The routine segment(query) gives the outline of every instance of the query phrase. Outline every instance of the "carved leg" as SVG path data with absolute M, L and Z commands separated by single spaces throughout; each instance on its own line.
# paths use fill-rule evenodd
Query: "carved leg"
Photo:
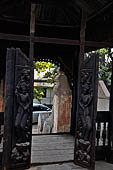
M 24 114 L 22 118 L 21 123 L 20 125 L 23 130 L 24 130 L 27 123 L 28 115 L 29 114 Z
M 85 134 L 84 138 L 85 140 L 89 140 L 90 133 L 91 129 L 91 120 L 89 116 L 86 117 L 86 122 L 87 124 L 85 130 Z

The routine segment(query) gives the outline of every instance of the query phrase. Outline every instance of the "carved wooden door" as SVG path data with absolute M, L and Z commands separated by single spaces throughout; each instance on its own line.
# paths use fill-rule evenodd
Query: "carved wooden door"
M 32 103 L 33 85 L 32 81 L 33 77 L 33 69 L 28 58 L 27 58 L 25 54 L 24 55 L 20 49 L 9 48 L 11 49 L 7 49 L 7 53 L 6 74 L 6 103 L 5 110 L 4 131 L 4 136 L 3 157 L 3 170 L 24 169 L 30 166 L 31 149 L 31 145 L 32 123 Z
M 78 102 L 77 106 L 76 123 L 75 145 L 75 151 L 74 160 L 75 164 L 77 164 L 83 167 L 85 167 L 91 170 L 94 170 L 95 168 L 95 123 L 97 107 L 97 91 L 98 87 L 97 85 L 98 63 L 98 58 L 97 54 L 92 54 L 89 56 L 91 57 L 86 59 L 80 68 L 79 72 L 78 89 Z

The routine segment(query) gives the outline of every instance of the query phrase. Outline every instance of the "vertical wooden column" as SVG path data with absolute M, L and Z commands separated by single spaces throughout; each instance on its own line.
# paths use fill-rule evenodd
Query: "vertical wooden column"
M 80 50 L 78 54 L 78 51 L 76 48 L 77 52 L 76 50 L 73 60 L 73 92 L 72 96 L 73 94 L 72 99 L 72 110 L 71 125 L 71 134 L 74 135 L 75 135 L 75 129 L 76 123 L 75 123 L 76 121 L 75 116 L 76 118 L 77 106 L 77 98 L 79 97 L 77 97 L 79 93 L 79 87 L 77 89 L 77 84 L 79 85 L 80 83 L 79 84 L 80 79 L 79 81 L 80 75 L 80 70 L 84 63 L 84 56 L 85 40 L 85 34 L 86 22 L 87 18 L 86 11 L 82 9 L 81 17 L 81 21 L 80 36 L 80 47 L 79 51 Z M 78 59 L 77 56 L 77 55 L 79 54 Z M 78 70 L 78 74 L 77 76 L 77 72 Z M 75 59 L 77 58 L 77 60 Z M 78 65 L 78 69 L 77 67 Z M 78 80 L 78 84 L 77 82 Z
M 78 77 L 77 81 L 78 79 L 77 87 L 77 91 L 76 96 L 77 94 L 77 100 L 79 97 L 79 92 L 80 78 L 80 70 L 83 66 L 84 64 L 84 57 L 85 43 L 85 36 L 86 22 L 87 18 L 86 11 L 82 9 L 81 22 L 80 37 L 80 49 L 78 61 Z M 77 103 L 77 108 L 76 113 L 78 109 L 78 105 Z M 74 123 L 77 124 L 77 123 L 78 122 Z M 76 118 L 77 120 L 77 115 Z M 75 64 L 76 66 L 76 63 Z M 78 104 L 78 101 L 77 102 Z
M 11 137 L 10 133 L 11 135 L 12 129 L 12 123 L 13 115 L 14 109 L 13 111 L 14 99 L 13 97 L 14 93 L 14 78 L 15 62 L 15 49 L 11 48 L 13 49 L 7 49 L 7 53 L 6 60 L 7 60 L 6 67 L 6 104 L 5 108 L 4 123 L 4 130 L 5 128 L 4 135 L 3 152 L 2 164 L 3 164 L 2 170 L 8 170 L 10 165 L 10 161 L 11 147 L 10 147 L 12 143 Z
M 31 11 L 30 26 L 30 46 L 29 55 L 31 70 L 31 77 L 30 75 L 31 79 L 30 84 L 31 90 L 30 88 L 31 92 L 30 95 L 31 93 L 32 105 L 33 107 L 33 94 L 34 80 L 34 67 L 33 63 L 34 55 L 34 43 L 35 29 L 35 21 L 36 17 L 35 19 L 36 13 L 36 4 L 31 4 Z M 32 125 L 31 127 L 31 135 L 32 133 Z M 33 111 L 33 108 L 31 108 L 31 111 Z M 32 138 L 30 139 L 32 140 Z M 32 141 L 30 142 L 32 143 Z
M 85 33 L 86 25 L 87 15 L 85 10 L 83 8 L 82 10 L 82 14 L 81 23 L 80 36 L 80 47 L 79 60 L 79 67 L 81 68 L 84 63 L 84 57 L 85 43 Z
M 30 26 L 30 50 L 29 57 L 31 62 L 31 66 L 33 66 L 34 50 L 34 43 L 35 29 L 35 20 L 36 8 L 36 4 L 31 4 L 31 13 Z
M 85 43 L 85 33 L 86 25 L 87 15 L 85 10 L 83 8 L 82 10 L 81 17 L 81 21 L 80 36 L 80 49 L 78 61 L 78 77 L 77 90 L 77 94 L 76 92 L 77 96 L 77 100 L 79 98 L 79 94 L 81 93 L 79 91 L 80 87 L 79 89 L 80 81 L 80 70 L 83 68 L 84 64 L 84 57 Z M 77 110 L 78 110 L 78 109 L 79 105 L 78 107 L 79 104 L 77 104 Z M 76 117 L 76 122 L 77 120 L 77 115 Z M 74 123 L 77 124 L 77 123 L 78 122 Z M 78 101 L 76 102 L 78 103 Z M 79 111 L 77 111 L 75 111 L 77 112 Z
M 110 117 L 108 131 L 108 143 L 110 151 L 108 159 L 108 163 L 109 162 L 113 163 L 113 58 L 112 61 L 112 70 L 111 83 L 110 98 Z
M 30 63 L 32 70 L 31 75 L 32 81 L 31 79 L 31 84 L 32 90 L 31 88 L 32 92 L 32 96 L 31 96 L 33 99 L 33 90 L 34 76 L 34 67 L 33 63 L 34 55 L 34 43 L 35 29 L 35 21 L 36 17 L 35 19 L 36 13 L 36 4 L 31 4 L 31 11 L 30 26 L 30 48 L 29 55 Z
M 73 77 L 73 81 L 72 96 L 72 103 L 71 118 L 71 135 L 75 136 L 75 125 L 76 117 L 77 103 L 77 88 L 78 74 L 78 63 L 79 53 L 78 48 L 74 49 L 76 50 L 74 54 L 73 55 L 72 65 Z

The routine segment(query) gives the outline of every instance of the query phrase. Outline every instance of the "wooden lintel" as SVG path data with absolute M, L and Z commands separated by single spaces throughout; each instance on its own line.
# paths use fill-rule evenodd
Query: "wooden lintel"
M 80 45 L 80 41 L 78 40 L 64 39 L 56 38 L 40 37 L 36 37 L 36 35 L 33 39 L 34 42 L 37 43 L 52 44 L 65 45 L 78 46 Z M 11 34 L 0 33 L 0 40 L 4 40 L 15 41 L 29 42 L 30 40 L 30 36 L 23 35 L 19 35 Z M 87 47 L 102 48 L 109 47 L 113 47 L 113 42 L 103 42 L 89 41 L 85 41 L 85 46 Z
M 31 0 L 32 3 L 39 4 L 56 4 L 58 2 L 56 1 L 61 1 L 59 0 L 55 1 L 57 0 Z
M 55 38 L 41 37 L 35 37 L 34 40 L 34 42 L 40 43 L 53 44 L 66 45 L 74 45 L 72 46 L 76 45 L 79 46 L 80 45 L 80 41 L 79 40 L 75 40 L 63 39 Z

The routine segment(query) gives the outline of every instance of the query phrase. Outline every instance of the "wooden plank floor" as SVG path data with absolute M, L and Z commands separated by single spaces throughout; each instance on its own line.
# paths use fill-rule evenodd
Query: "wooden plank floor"
M 31 167 L 29 170 L 88 170 L 85 168 L 83 168 L 74 164 L 72 161 L 71 163 L 67 163 L 57 164 L 38 166 Z M 97 163 L 96 161 L 96 165 L 95 170 L 113 170 L 113 164 L 110 164 L 102 161 L 98 161 Z
M 50 163 L 55 163 L 59 162 L 72 161 L 74 158 L 74 138 L 71 136 L 67 134 L 65 135 L 47 135 L 33 136 L 32 139 L 32 145 L 31 162 L 33 164 L 38 164 L 43 163 L 41 164 Z

